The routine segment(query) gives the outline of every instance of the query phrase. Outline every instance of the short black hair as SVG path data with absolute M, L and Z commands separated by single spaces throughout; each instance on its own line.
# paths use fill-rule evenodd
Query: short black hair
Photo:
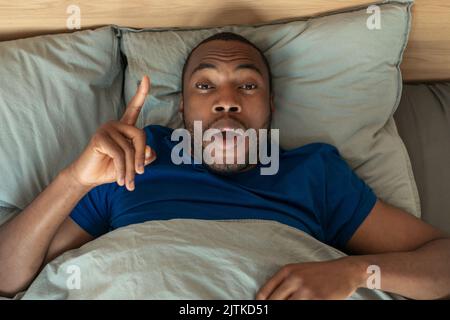
M 203 40 L 192 49 L 186 59 L 183 67 L 181 81 L 181 91 L 183 96 L 184 90 L 184 77 L 187 67 L 189 61 L 192 54 L 199 46 L 203 44 L 214 40 L 237 41 L 250 45 L 258 51 L 266 67 L 268 72 L 269 82 L 269 95 L 273 94 L 272 93 L 272 76 L 270 66 L 267 59 L 261 49 L 244 37 L 238 34 L 230 32 L 221 32 L 213 35 Z

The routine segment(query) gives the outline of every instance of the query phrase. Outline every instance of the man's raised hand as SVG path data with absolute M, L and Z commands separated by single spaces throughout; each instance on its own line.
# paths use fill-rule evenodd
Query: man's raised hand
M 91 139 L 88 145 L 82 153 L 68 168 L 73 178 L 83 185 L 92 187 L 106 183 L 110 183 L 116 181 L 121 186 L 125 185 L 129 191 L 134 190 L 134 181 L 135 173 L 142 174 L 145 166 L 155 160 L 156 156 L 154 152 L 146 143 L 146 138 L 145 131 L 136 127 L 136 122 L 150 88 L 150 81 L 148 77 L 144 76 L 139 86 L 135 95 L 129 103 L 120 121 L 110 121 L 99 127 Z

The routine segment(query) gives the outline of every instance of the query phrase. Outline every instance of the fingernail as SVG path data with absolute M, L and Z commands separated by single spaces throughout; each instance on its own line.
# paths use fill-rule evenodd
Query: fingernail
M 130 181 L 128 185 L 129 185 L 130 192 L 131 191 L 133 191 L 135 187 L 134 182 L 135 181 Z
M 121 186 L 125 185 L 124 184 L 124 178 L 119 178 L 118 184 Z
M 144 166 L 141 164 L 139 164 L 137 170 L 138 174 L 143 174 L 144 172 Z
M 146 149 L 145 152 L 145 158 L 147 159 L 151 157 L 151 150 L 150 149 Z

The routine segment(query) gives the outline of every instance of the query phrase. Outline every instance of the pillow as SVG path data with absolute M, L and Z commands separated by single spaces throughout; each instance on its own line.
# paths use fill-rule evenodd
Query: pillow
M 394 116 L 400 135 L 404 141 L 411 158 L 412 166 L 417 183 L 423 212 L 422 216 L 423 220 L 446 232 L 450 235 L 450 199 L 448 195 L 450 187 L 450 83 L 435 83 L 431 84 L 412 84 L 406 85 L 403 91 L 401 102 Z
M 53 179 L 58 172 L 74 160 L 84 148 L 99 125 L 109 120 L 117 118 L 123 111 L 123 102 L 122 93 L 123 77 L 118 40 L 112 28 L 107 27 L 96 30 L 37 37 L 13 41 L 0 42 L 0 117 L 2 121 L 0 129 L 0 175 L 2 179 L 0 186 L 0 222 L 8 215 L 27 206 Z
M 325 142 L 336 146 L 344 158 L 360 177 L 366 181 L 380 199 L 420 217 L 419 199 L 407 152 L 398 134 L 392 116 L 398 105 L 402 89 L 402 80 L 399 68 L 410 29 L 410 13 L 411 1 L 379 3 L 381 28 L 370 30 L 366 24 L 372 13 L 366 7 L 303 20 L 279 22 L 264 25 L 215 27 L 202 29 L 133 29 L 116 27 L 121 38 L 121 49 L 128 62 L 125 71 L 125 100 L 129 101 L 136 90 L 137 84 L 144 74 L 149 74 L 153 87 L 136 124 L 142 128 L 149 124 L 157 124 L 176 128 L 182 125 L 180 116 L 177 112 L 180 98 L 182 68 L 189 51 L 200 41 L 218 32 L 229 31 L 243 35 L 263 50 L 271 66 L 275 96 L 275 110 L 272 127 L 280 129 L 280 146 L 286 149 L 298 147 L 312 142 Z

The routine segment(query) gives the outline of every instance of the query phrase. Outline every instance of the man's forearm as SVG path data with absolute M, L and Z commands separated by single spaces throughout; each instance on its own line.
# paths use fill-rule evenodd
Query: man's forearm
M 16 217 L 0 228 L 0 293 L 17 292 L 27 286 L 41 266 L 52 239 L 61 224 L 67 217 L 78 202 L 90 189 L 79 184 L 71 175 L 67 169 L 61 171 L 58 175 L 36 199 L 32 202 Z
M 377 265 L 380 269 L 381 290 L 402 295 L 408 298 L 417 299 L 438 299 L 450 297 L 450 238 L 445 238 L 431 241 L 414 251 L 408 252 L 389 253 L 373 255 L 351 256 L 347 258 L 361 264 L 361 271 L 367 273 L 367 268 L 371 265 Z M 365 287 L 366 283 L 361 285 Z M 367 274 L 367 278 L 371 275 Z

